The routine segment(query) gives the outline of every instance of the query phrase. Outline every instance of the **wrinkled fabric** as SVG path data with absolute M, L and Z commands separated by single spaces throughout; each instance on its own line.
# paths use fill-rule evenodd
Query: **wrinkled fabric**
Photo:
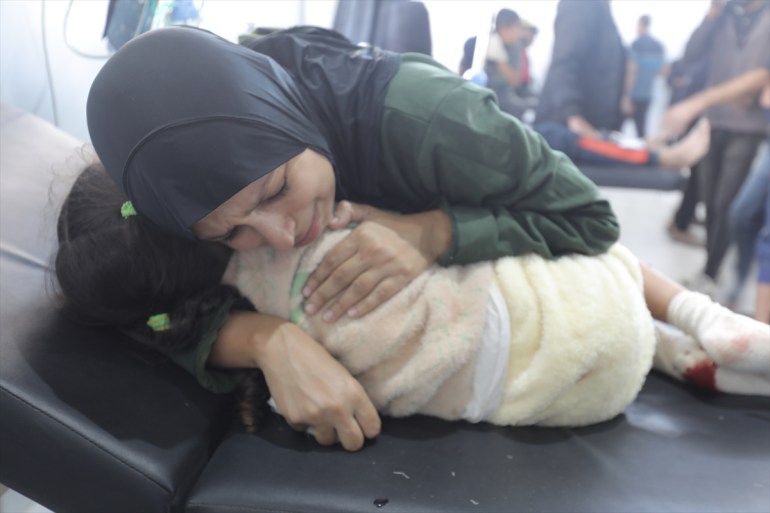
M 113 55 L 96 77 L 89 93 L 87 111 L 89 131 L 96 151 L 111 176 L 133 202 L 137 210 L 164 229 L 192 237 L 191 226 L 243 188 L 310 147 L 330 159 L 337 173 L 349 173 L 349 161 L 342 170 L 337 161 L 338 140 L 345 139 L 354 128 L 346 125 L 348 111 L 360 111 L 363 116 L 382 108 L 382 99 L 372 98 L 370 104 L 360 105 L 352 92 L 333 90 L 340 82 L 324 79 L 324 75 L 336 76 L 338 69 L 316 66 L 312 84 L 325 84 L 312 92 L 320 97 L 308 101 L 308 88 L 297 84 L 304 79 L 302 70 L 292 76 L 271 57 L 229 42 L 209 32 L 189 27 L 176 27 L 155 30 L 134 39 Z M 334 32 L 305 28 L 292 34 L 268 36 L 274 43 L 271 50 L 280 56 L 314 35 Z M 355 47 L 342 37 L 335 35 L 339 45 L 327 47 L 330 56 L 349 55 Z M 319 107 L 327 100 L 336 102 L 338 116 L 331 117 Z M 378 140 L 378 130 L 358 136 L 359 140 Z M 371 59 L 353 60 L 363 67 L 371 66 Z

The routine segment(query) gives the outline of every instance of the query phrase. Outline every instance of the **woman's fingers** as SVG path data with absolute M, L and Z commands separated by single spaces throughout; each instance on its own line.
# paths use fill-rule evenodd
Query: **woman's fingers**
M 381 419 L 376 409 L 367 396 L 364 401 L 363 401 L 358 406 L 354 416 L 358 426 L 360 426 L 364 436 L 368 439 L 376 438 L 380 434 L 381 428 Z
M 313 435 L 316 440 L 320 445 L 327 446 L 334 445 L 337 441 L 337 433 L 332 425 L 321 425 L 313 427 Z
M 325 255 L 321 262 L 308 279 L 302 291 L 303 295 L 307 298 L 305 304 L 305 310 L 308 315 L 313 315 L 327 306 L 328 301 L 360 274 L 360 267 L 356 273 L 355 262 L 349 262 L 354 256 L 358 249 L 355 241 L 348 235 Z M 348 264 L 333 280 L 329 280 L 330 276 L 338 270 L 344 264 Z
M 302 293 L 306 295 L 305 310 L 308 315 L 320 314 L 325 322 L 333 322 L 345 314 L 355 318 L 370 311 L 392 296 L 429 265 L 424 256 L 414 247 L 389 228 L 376 223 L 364 223 L 328 252 L 319 266 L 309 279 Z
M 336 206 L 334 216 L 330 222 L 329 228 L 333 230 L 345 228 L 351 223 L 359 223 L 369 219 L 377 210 L 370 206 L 346 201 L 341 201 Z
M 259 364 L 278 410 L 292 428 L 302 431 L 308 431 L 321 444 L 330 445 L 339 440 L 347 450 L 357 450 L 362 446 L 365 436 L 375 437 L 379 432 L 379 417 L 373 404 L 359 382 L 317 342 L 295 325 L 282 325 L 280 332 L 262 350 Z M 358 418 L 365 424 L 359 424 Z

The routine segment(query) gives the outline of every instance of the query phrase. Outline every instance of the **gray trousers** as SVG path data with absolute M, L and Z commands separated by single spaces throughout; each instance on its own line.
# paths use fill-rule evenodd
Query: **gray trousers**
M 749 173 L 759 145 L 765 138 L 765 134 L 745 134 L 715 129 L 711 133 L 711 144 L 708 152 L 698 167 L 701 197 L 706 207 L 707 259 L 704 273 L 712 278 L 716 278 L 730 243 L 728 214 L 731 204 Z

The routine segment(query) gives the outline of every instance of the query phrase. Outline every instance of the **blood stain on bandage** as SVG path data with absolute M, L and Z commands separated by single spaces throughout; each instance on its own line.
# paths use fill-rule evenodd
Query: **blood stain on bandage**
M 716 390 L 716 382 L 715 373 L 717 368 L 715 362 L 708 360 L 702 360 L 686 370 L 684 375 L 687 380 L 703 388 L 711 390 Z

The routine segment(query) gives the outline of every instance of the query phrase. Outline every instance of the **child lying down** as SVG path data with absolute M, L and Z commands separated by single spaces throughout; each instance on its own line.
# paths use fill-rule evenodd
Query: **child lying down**
M 198 242 L 167 235 L 135 212 L 122 196 L 99 194 L 91 182 L 111 179 L 102 170 L 88 169 L 78 178 L 62 209 L 58 226 L 59 246 L 55 268 L 66 308 L 84 323 L 114 326 L 177 359 L 184 349 L 190 325 L 214 310 L 235 286 L 260 312 L 292 320 L 320 343 L 356 377 L 380 412 L 395 416 L 426 414 L 450 420 L 485 421 L 500 425 L 581 426 L 613 418 L 634 400 L 652 366 L 674 377 L 725 392 L 770 395 L 770 326 L 734 313 L 640 265 L 629 250 L 618 244 L 601 256 L 572 255 L 550 260 L 538 256 L 510 257 L 466 266 L 432 267 L 380 307 L 359 319 L 344 318 L 332 324 L 304 313 L 300 290 L 327 250 L 347 234 L 348 230 L 327 232 L 311 245 L 278 253 L 268 247 L 232 253 L 220 244 Z M 190 308 L 186 298 L 197 295 L 207 296 L 206 308 Z
M 333 324 L 303 313 L 301 287 L 327 251 L 346 235 L 346 230 L 329 232 L 312 246 L 279 253 L 263 248 L 234 253 L 224 279 L 251 300 L 258 311 L 289 319 L 319 341 L 360 381 L 380 412 L 395 416 L 427 414 L 450 420 L 485 421 L 500 425 L 579 426 L 607 420 L 621 413 L 636 397 L 652 365 L 670 375 L 729 392 L 770 394 L 767 368 L 770 330 L 760 323 L 740 317 L 696 293 L 681 290 L 669 307 L 669 319 L 695 336 L 654 321 L 644 300 L 642 268 L 629 250 L 618 244 L 602 256 L 572 255 L 549 261 L 539 256 L 512 257 L 466 266 L 445 267 L 433 266 L 384 305 L 360 319 L 343 318 Z

